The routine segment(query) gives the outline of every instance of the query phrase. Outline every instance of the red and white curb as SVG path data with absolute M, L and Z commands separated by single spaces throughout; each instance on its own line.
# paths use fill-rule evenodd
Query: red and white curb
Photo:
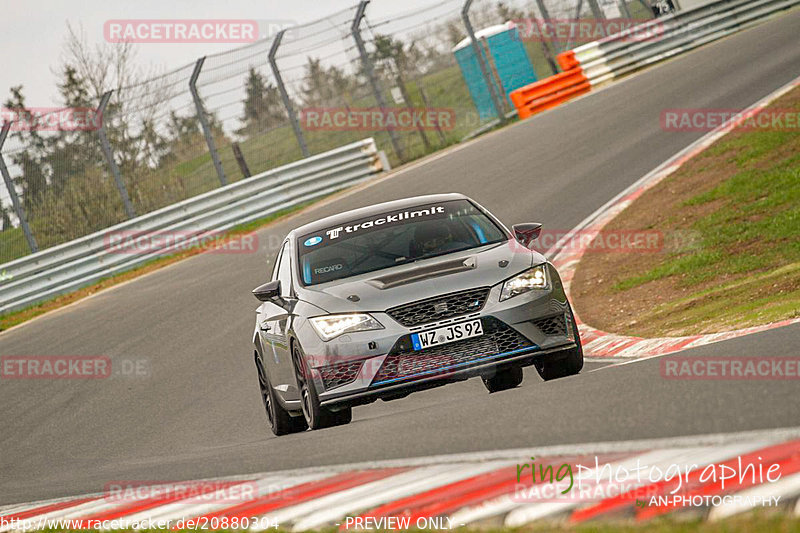
M 301 531 L 337 526 L 341 529 L 452 529 L 467 525 L 501 525 L 513 527 L 544 519 L 577 523 L 608 518 L 641 521 L 672 513 L 693 512 L 713 521 L 765 506 L 796 514 L 800 492 L 800 427 L 774 430 L 641 441 L 601 443 L 473 453 L 269 473 L 192 482 L 222 487 L 201 497 L 139 487 L 137 498 L 120 498 L 107 491 L 83 496 L 0 507 L 0 533 L 48 528 L 93 529 L 145 526 L 201 528 L 229 528 L 234 523 L 254 531 L 277 527 Z M 517 480 L 520 464 L 554 467 L 557 484 L 540 476 L 531 483 L 529 467 Z M 231 487 L 251 487 L 247 497 L 232 498 Z M 568 478 L 562 464 L 573 468 L 573 478 Z M 561 492 L 570 481 L 574 491 Z M 715 468 L 715 476 L 709 475 L 710 464 Z M 729 477 L 722 483 L 723 472 Z
M 729 122 L 710 132 L 637 181 L 588 217 L 555 244 L 546 254 L 552 255 L 551 261 L 561 274 L 568 296 L 575 268 L 586 250 L 581 246 L 573 247 L 568 245 L 580 231 L 581 240 L 587 242 L 592 240 L 605 226 L 645 192 L 676 171 L 685 163 L 703 151 L 734 128 L 735 123 Z M 662 355 L 788 325 L 800 323 L 800 318 L 789 319 L 769 324 L 720 333 L 679 337 L 645 338 L 613 334 L 595 328 L 581 321 L 575 309 L 585 355 L 590 358 L 635 358 Z M 800 76 L 746 109 L 743 114 L 756 113 L 800 84 Z

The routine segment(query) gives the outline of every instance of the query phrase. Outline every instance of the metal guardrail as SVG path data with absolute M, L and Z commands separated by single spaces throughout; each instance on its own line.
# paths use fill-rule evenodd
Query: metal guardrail
M 799 5 L 800 0 L 719 0 L 700 7 L 649 21 L 627 31 L 575 48 L 575 57 L 592 85 L 599 85 L 673 56 L 703 45 L 759 23 L 769 16 Z
M 0 281 L 0 314 L 24 308 L 132 268 L 174 250 L 165 240 L 164 246 L 152 246 L 141 252 L 113 253 L 109 250 L 109 236 L 130 233 L 180 232 L 182 236 L 189 237 L 227 230 L 359 183 L 389 168 L 385 155 L 378 151 L 374 140 L 370 138 L 274 169 L 144 215 L 84 237 L 0 265 L 4 281 Z

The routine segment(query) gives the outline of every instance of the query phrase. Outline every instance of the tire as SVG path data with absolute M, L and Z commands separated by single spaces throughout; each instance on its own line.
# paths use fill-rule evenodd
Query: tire
M 523 371 L 521 367 L 516 366 L 503 369 L 497 371 L 495 375 L 491 377 L 483 377 L 482 380 L 484 385 L 490 394 L 491 393 L 507 390 L 514 388 L 521 384 L 523 377 Z
M 300 391 L 304 420 L 307 426 L 313 430 L 321 429 L 350 423 L 352 419 L 352 407 L 347 407 L 337 411 L 333 411 L 321 405 L 312 379 L 308 379 L 310 373 L 301 350 L 297 344 L 292 342 L 292 353 L 298 385 Z
M 281 406 L 261 364 L 256 353 L 255 360 L 259 381 L 259 386 L 269 425 L 271 430 L 276 436 L 280 436 L 306 430 L 307 426 L 303 417 L 293 417 Z
M 535 365 L 540 376 L 543 380 L 548 381 L 578 374 L 583 367 L 584 358 L 578 329 L 570 306 L 569 312 L 572 317 L 572 328 L 576 343 L 576 348 L 566 351 L 566 358 L 553 361 L 543 361 Z

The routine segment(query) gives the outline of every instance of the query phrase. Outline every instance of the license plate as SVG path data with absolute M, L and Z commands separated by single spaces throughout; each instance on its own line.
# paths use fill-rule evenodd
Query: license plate
M 445 344 L 469 338 L 477 337 L 483 335 L 482 325 L 480 319 L 476 319 L 470 321 L 446 326 L 418 333 L 412 334 L 411 337 L 413 348 L 416 351 L 431 347 Z

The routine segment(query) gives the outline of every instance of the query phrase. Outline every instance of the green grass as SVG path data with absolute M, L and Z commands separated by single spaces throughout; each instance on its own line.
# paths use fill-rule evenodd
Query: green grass
M 686 335 L 735 329 L 800 317 L 800 131 L 734 130 L 645 194 L 611 223 L 615 228 L 632 224 L 647 225 L 648 213 L 658 210 L 654 218 L 668 243 L 670 235 L 691 235 L 691 241 L 680 247 L 665 246 L 664 252 L 629 262 L 617 258 L 602 267 L 615 273 L 607 277 L 606 296 L 600 297 L 596 287 L 588 298 L 594 298 L 586 315 L 594 312 L 597 325 L 609 331 L 640 336 Z M 796 89 L 771 106 L 775 109 L 800 108 L 800 90 Z M 614 312 L 612 301 L 621 297 L 637 302 L 646 301 L 648 305 L 628 305 L 625 311 Z M 577 271 L 592 269 L 582 262 Z
M 28 254 L 30 250 L 21 228 L 10 228 L 0 233 L 0 264 L 10 261 Z
M 694 196 L 683 202 L 684 207 L 715 203 L 718 207 L 711 213 L 694 222 L 690 227 L 700 235 L 697 251 L 675 254 L 656 267 L 644 273 L 626 278 L 615 284 L 615 289 L 622 291 L 649 282 L 672 276 L 680 276 L 681 284 L 690 287 L 723 274 L 740 274 L 768 270 L 777 266 L 800 262 L 800 153 L 791 152 L 780 157 L 774 153 L 797 141 L 798 132 L 749 132 L 731 141 L 717 144 L 706 156 L 730 155 L 730 159 L 738 169 L 737 173 L 709 191 Z

